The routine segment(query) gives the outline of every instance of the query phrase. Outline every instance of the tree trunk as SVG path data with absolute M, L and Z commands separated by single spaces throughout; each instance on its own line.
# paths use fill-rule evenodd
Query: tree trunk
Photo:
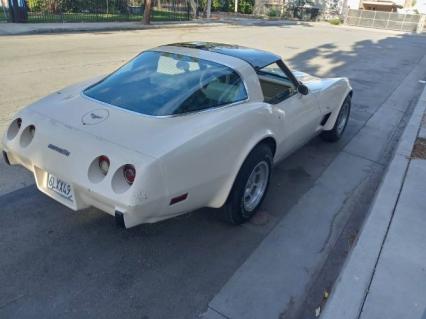
M 209 19 L 211 15 L 211 0 L 208 0 L 207 3 L 207 8 L 206 17 Z
M 195 0 L 189 0 L 190 5 L 192 10 L 192 14 L 194 18 L 198 18 L 197 13 L 197 5 L 198 1 L 196 4 Z
M 149 25 L 151 21 L 152 4 L 152 0 L 145 0 L 144 3 L 144 15 L 143 20 L 144 24 Z
M 4 16 L 7 18 L 8 21 L 9 19 L 8 15 L 6 9 L 7 7 L 8 9 L 7 0 L 1 0 L 2 7 Z

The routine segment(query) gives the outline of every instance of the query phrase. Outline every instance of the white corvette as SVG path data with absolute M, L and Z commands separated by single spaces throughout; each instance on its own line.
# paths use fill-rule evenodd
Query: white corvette
M 268 52 L 231 45 L 200 42 L 166 45 L 145 51 L 107 77 L 72 86 L 52 94 L 21 110 L 12 121 L 3 138 L 4 156 L 7 163 L 22 165 L 34 173 L 37 186 L 44 193 L 74 210 L 78 210 L 93 206 L 115 216 L 117 223 L 128 228 L 143 223 L 155 222 L 203 207 L 221 208 L 231 223 L 239 224 L 251 218 L 263 200 L 268 186 L 272 166 L 319 133 L 327 141 L 337 141 L 344 131 L 349 118 L 352 92 L 349 82 L 346 78 L 319 79 L 300 72 L 292 72 L 277 55 Z

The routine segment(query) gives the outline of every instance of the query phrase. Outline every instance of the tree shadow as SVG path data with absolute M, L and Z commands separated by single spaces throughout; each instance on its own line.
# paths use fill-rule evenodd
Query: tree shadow
M 345 50 L 341 50 L 335 43 L 329 42 L 299 53 L 287 60 L 292 68 L 321 77 L 347 77 L 350 81 L 354 94 L 352 101 L 351 119 L 343 140 L 336 144 L 325 144 L 314 140 L 292 156 L 281 165 L 279 169 L 288 170 L 291 163 L 301 163 L 302 155 L 307 156 L 310 148 L 313 157 L 317 157 L 318 153 L 326 154 L 331 163 L 334 157 L 329 154 L 337 154 L 357 133 L 369 119 L 391 95 L 425 56 L 426 50 L 426 42 L 424 36 L 409 34 L 393 35 L 375 41 L 370 39 L 358 41 Z M 314 310 L 322 301 L 324 290 L 332 286 L 345 257 L 341 247 L 336 246 L 327 264 L 322 269 L 319 277 L 314 278 L 302 304 L 295 309 L 291 309 L 292 313 L 287 315 L 293 318 L 313 318 Z M 397 106 L 403 112 L 409 113 L 411 109 L 411 100 L 406 100 Z M 361 220 L 356 221 L 352 220 L 346 224 L 358 231 L 365 216 L 361 214 Z M 415 92 L 420 91 L 424 86 L 415 82 L 409 90 Z M 360 218 L 353 213 L 351 218 Z M 423 77 L 426 77 L 426 70 L 423 70 Z M 399 125 L 403 127 L 404 117 Z M 317 158 L 324 161 L 324 155 Z M 376 186 L 370 186 L 373 192 Z M 324 65 L 331 66 L 325 70 Z M 385 145 L 377 145 L 379 149 Z M 381 154 L 386 158 L 388 154 Z M 369 197 L 364 195 L 363 200 Z M 417 99 L 414 95 L 411 99 Z M 338 241 L 336 245 L 342 244 Z
M 374 113 L 377 108 L 383 103 L 421 59 L 426 51 L 426 42 L 424 37 L 419 35 L 404 34 L 402 35 L 393 35 L 377 41 L 369 40 L 362 40 L 354 43 L 349 50 L 341 50 L 332 42 L 324 44 L 300 53 L 287 60 L 293 69 L 298 70 L 321 77 L 348 77 L 354 90 L 355 111 Z M 325 72 L 321 71 L 324 64 L 333 66 Z

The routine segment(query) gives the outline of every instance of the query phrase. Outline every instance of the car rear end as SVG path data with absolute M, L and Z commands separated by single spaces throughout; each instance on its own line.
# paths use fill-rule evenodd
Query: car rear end
M 27 109 L 20 113 L 12 122 L 3 138 L 4 154 L 5 160 L 12 165 L 19 164 L 33 172 L 38 189 L 73 210 L 80 210 L 92 206 L 96 207 L 118 218 L 127 228 L 140 223 L 154 221 L 164 205 L 165 189 L 158 161 L 154 158 L 109 141 L 101 136 L 93 135 L 32 110 Z

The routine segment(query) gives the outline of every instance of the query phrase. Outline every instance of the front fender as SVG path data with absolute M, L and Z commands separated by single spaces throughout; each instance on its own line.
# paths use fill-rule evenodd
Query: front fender
M 331 110 L 331 113 L 323 127 L 323 130 L 332 130 L 337 119 L 339 113 L 344 101 L 348 95 L 352 90 L 348 78 L 339 78 L 329 87 L 325 89 L 320 98 L 321 108 L 325 109 L 327 113 L 327 110 Z

